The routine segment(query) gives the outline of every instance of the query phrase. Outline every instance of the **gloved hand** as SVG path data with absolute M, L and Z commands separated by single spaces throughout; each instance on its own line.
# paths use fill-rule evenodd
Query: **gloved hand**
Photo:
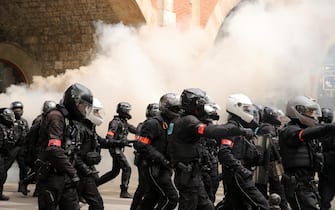
M 79 190 L 80 184 L 80 179 L 76 173 L 71 179 L 71 183 L 72 187 L 77 188 L 75 189 Z
M 80 174 L 82 174 L 84 176 L 90 176 L 95 172 L 92 170 L 87 166 L 85 167 L 84 167 L 80 170 Z
M 248 139 L 250 139 L 254 137 L 255 135 L 254 131 L 253 130 L 249 128 L 245 128 L 244 130 L 244 134 L 243 135 Z
M 93 172 L 92 176 L 94 179 L 96 184 L 98 184 L 99 178 L 99 172 L 98 171 L 94 171 L 94 174 Z

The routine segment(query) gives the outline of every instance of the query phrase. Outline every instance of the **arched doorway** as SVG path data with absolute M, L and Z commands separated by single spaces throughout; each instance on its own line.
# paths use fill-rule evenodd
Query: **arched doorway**
M 14 64 L 7 60 L 1 59 L 0 60 L 0 93 L 1 93 L 5 92 L 6 88 L 8 88 L 10 85 L 15 84 L 27 83 L 27 80 L 24 75 L 21 69 Z

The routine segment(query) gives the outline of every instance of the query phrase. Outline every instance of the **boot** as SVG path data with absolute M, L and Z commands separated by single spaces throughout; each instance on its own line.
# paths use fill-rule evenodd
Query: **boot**
M 121 187 L 120 198 L 132 198 L 132 195 L 129 193 L 128 193 L 127 189 L 129 188 L 126 187 Z
M 18 192 L 20 192 L 25 195 L 26 195 L 30 192 L 27 188 L 27 184 L 24 183 L 23 180 L 21 180 L 19 181 Z
M 10 198 L 8 196 L 1 194 L 0 197 L 0 201 L 8 201 Z

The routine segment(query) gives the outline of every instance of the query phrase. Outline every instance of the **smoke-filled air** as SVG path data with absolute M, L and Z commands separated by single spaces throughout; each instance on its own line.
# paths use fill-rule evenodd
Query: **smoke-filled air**
M 129 27 L 122 24 L 110 25 L 99 21 L 95 23 L 96 54 L 88 66 L 83 66 L 78 69 L 67 70 L 64 74 L 46 77 L 34 76 L 34 82 L 29 86 L 12 86 L 8 88 L 6 93 L 0 95 L 1 107 L 9 106 L 10 102 L 17 100 L 22 101 L 24 105 L 24 116 L 29 122 L 41 112 L 42 103 L 46 100 L 60 100 L 65 89 L 71 84 L 75 82 L 81 83 L 90 88 L 95 96 L 103 103 L 106 115 L 104 124 L 99 127 L 98 131 L 103 137 L 107 129 L 107 125 L 115 113 L 117 102 L 126 101 L 132 104 L 132 111 L 133 119 L 129 121 L 135 125 L 145 118 L 145 108 L 148 103 L 158 102 L 160 96 L 168 92 L 180 93 L 184 88 L 197 87 L 204 90 L 220 105 L 222 114 L 225 112 L 225 102 L 228 94 L 237 93 L 243 93 L 249 96 L 255 104 L 260 104 L 276 106 L 282 109 L 289 97 L 298 94 L 302 94 L 316 97 L 316 92 L 319 73 L 322 63 L 329 46 L 335 39 L 334 27 L 335 23 L 335 1 L 329 0 L 305 1 L 265 0 L 261 1 L 247 1 L 227 17 L 221 30 L 226 32 L 214 41 L 203 28 L 193 28 L 180 30 L 178 26 L 155 27 L 144 26 L 137 28 Z

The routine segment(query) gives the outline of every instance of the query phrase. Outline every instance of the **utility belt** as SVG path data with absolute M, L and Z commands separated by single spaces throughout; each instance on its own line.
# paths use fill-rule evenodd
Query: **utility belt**
M 61 175 L 62 173 L 58 171 L 53 167 L 49 161 L 45 161 L 39 158 L 34 162 L 34 163 L 36 167 L 37 179 L 38 180 L 44 180 L 48 178 L 51 174 Z
M 314 177 L 309 176 L 297 177 L 295 175 L 283 174 L 282 177 L 281 181 L 283 185 L 288 198 L 292 198 L 294 197 L 294 193 L 297 191 L 311 190 L 317 194 L 317 181 L 314 180 Z
M 198 174 L 202 173 L 201 172 L 201 167 L 199 163 L 199 162 L 196 161 L 188 163 L 178 162 L 175 166 L 177 173 L 180 174 L 180 184 L 183 185 L 187 186 L 188 185 L 190 180 Z
M 101 155 L 97 152 L 88 152 L 85 157 L 85 161 L 86 159 L 85 163 L 89 166 L 91 166 L 99 164 L 101 160 Z

